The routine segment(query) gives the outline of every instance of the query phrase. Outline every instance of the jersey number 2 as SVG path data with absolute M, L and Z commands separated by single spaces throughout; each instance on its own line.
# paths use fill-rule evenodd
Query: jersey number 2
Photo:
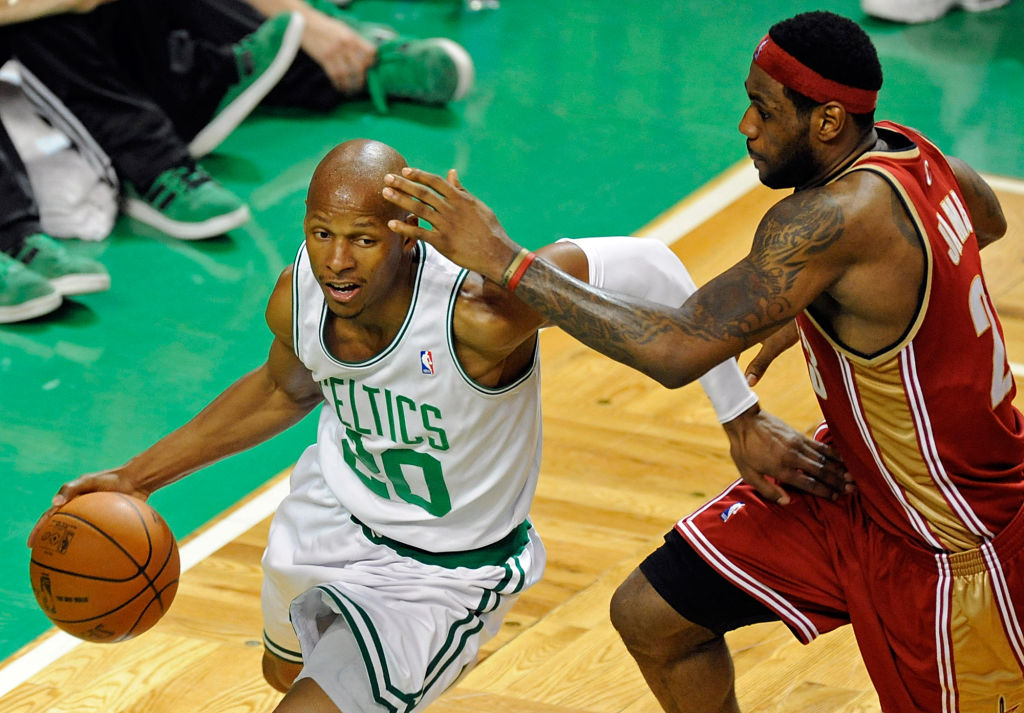
M 1005 346 L 999 331 L 995 326 L 994 314 L 990 304 L 980 275 L 975 277 L 971 285 L 969 296 L 969 306 L 976 333 L 979 337 L 991 328 L 993 343 L 993 364 L 991 388 L 991 404 L 994 409 L 1006 396 L 1013 387 L 1013 376 L 1007 367 Z

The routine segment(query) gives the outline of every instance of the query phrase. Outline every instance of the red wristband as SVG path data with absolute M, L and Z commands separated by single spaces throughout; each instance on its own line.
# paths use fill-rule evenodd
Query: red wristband
M 528 251 L 508 281 L 506 287 L 510 292 L 514 292 L 515 289 L 528 268 L 535 258 L 535 254 Z

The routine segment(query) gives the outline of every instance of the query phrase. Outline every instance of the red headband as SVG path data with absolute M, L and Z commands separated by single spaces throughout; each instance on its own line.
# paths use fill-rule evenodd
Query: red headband
M 753 61 L 770 76 L 784 85 L 820 103 L 835 100 L 843 104 L 849 112 L 856 114 L 866 113 L 875 110 L 878 92 L 849 86 L 826 78 L 801 62 L 777 45 L 767 34 L 758 45 L 754 52 Z

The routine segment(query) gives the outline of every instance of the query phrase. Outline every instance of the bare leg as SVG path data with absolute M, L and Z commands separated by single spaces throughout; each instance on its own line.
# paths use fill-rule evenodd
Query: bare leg
M 279 658 L 265 650 L 262 665 L 264 678 L 274 688 L 286 694 L 275 709 L 273 713 L 341 713 L 338 709 L 314 680 L 308 678 L 294 682 L 301 670 L 302 666 Z
M 316 682 L 309 678 L 303 678 L 295 683 L 276 708 L 273 713 L 341 713 Z
M 738 713 L 739 709 L 735 694 L 732 660 L 723 637 L 682 617 L 654 590 L 640 570 L 634 570 L 613 595 L 611 603 L 611 619 L 628 650 L 638 664 L 647 683 L 666 713 Z
M 302 665 L 286 661 L 264 650 L 262 665 L 262 672 L 267 683 L 280 692 L 287 693 L 301 670 Z

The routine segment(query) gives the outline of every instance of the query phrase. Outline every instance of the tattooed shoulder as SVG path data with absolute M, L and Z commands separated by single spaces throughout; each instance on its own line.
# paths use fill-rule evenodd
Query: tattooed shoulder
M 826 187 L 796 193 L 779 202 L 768 211 L 757 228 L 754 241 L 754 254 L 760 254 L 787 265 L 802 264 L 810 256 L 828 249 L 843 235 L 846 219 L 841 202 Z

